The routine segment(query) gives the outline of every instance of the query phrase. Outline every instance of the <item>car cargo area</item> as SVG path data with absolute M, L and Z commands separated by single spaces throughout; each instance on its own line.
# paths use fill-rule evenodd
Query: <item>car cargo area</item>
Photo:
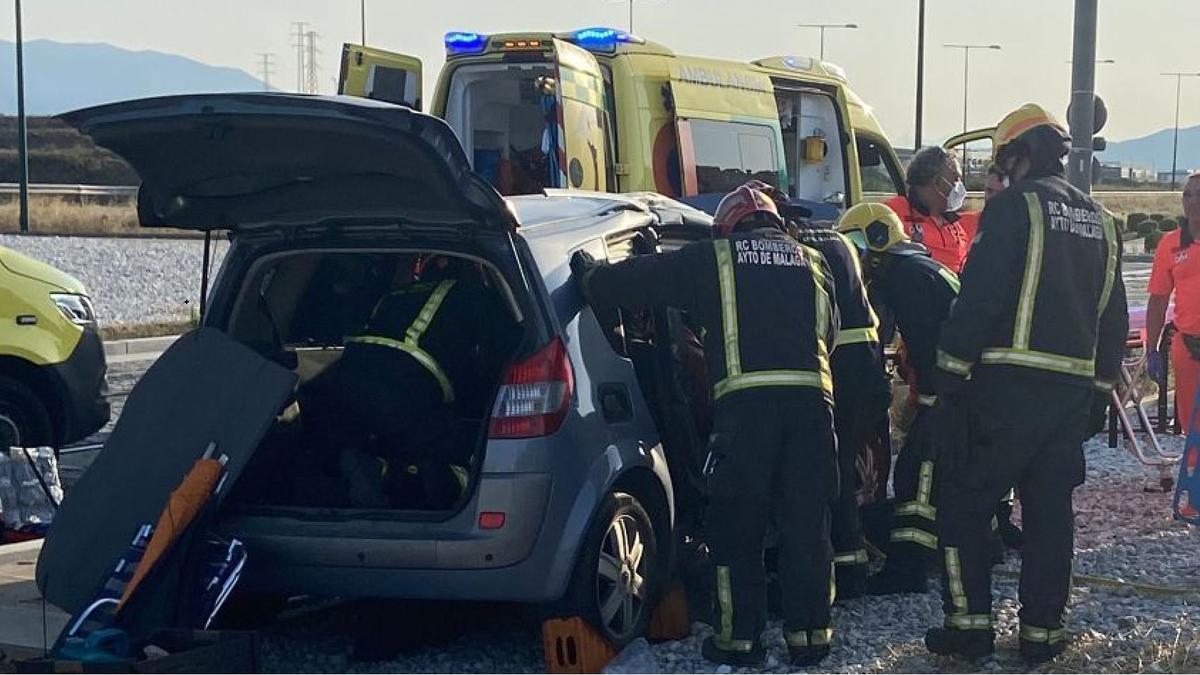
M 470 495 L 488 434 L 488 423 L 503 371 L 523 338 L 521 312 L 497 269 L 480 260 L 445 254 L 381 251 L 295 251 L 264 258 L 250 269 L 230 317 L 229 334 L 298 374 L 299 382 L 291 400 L 273 424 L 230 496 L 230 504 L 238 509 L 279 508 L 379 510 L 430 513 L 457 511 Z

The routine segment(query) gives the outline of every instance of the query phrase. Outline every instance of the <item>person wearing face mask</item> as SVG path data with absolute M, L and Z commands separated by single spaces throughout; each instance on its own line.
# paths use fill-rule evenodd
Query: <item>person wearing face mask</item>
M 978 659 L 993 652 L 990 522 L 998 499 L 1015 484 L 1021 494 L 1024 527 L 1020 586 L 1019 649 L 1026 662 L 1037 664 L 1053 659 L 1068 644 L 1063 612 L 1069 598 L 1073 549 L 1073 489 L 1084 481 L 1083 441 L 1103 428 L 1108 401 L 1123 358 L 1128 327 L 1126 297 L 1121 275 L 1121 242 L 1111 215 L 1089 196 L 1066 181 L 1063 161 L 1071 141 L 1065 127 L 1040 106 L 1028 104 L 1010 113 L 996 126 L 994 160 L 1011 184 L 987 203 L 961 282 L 961 291 L 941 331 L 933 380 L 939 403 L 962 410 L 968 422 L 967 442 L 938 447 L 938 545 L 944 561 L 943 588 L 944 625 L 926 632 L 925 644 L 932 653 Z
M 900 218 L 907 234 L 913 242 L 921 244 L 928 249 L 933 259 L 957 274 L 962 271 L 975 231 L 973 218 L 963 218 L 959 212 L 963 207 L 967 194 L 958 161 L 944 148 L 933 146 L 923 148 L 915 154 L 906 171 L 907 194 L 895 197 L 885 202 Z

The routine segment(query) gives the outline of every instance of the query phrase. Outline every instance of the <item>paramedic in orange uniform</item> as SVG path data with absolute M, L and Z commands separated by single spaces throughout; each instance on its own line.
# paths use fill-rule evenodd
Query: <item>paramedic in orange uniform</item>
M 963 206 L 967 193 L 957 159 L 942 147 L 932 146 L 917 151 L 907 169 L 906 178 L 908 186 L 907 195 L 893 197 L 885 203 L 896 212 L 913 242 L 923 244 L 934 259 L 957 273 L 961 273 L 974 233 L 976 218 L 961 219 L 958 212 Z
M 1183 195 L 1183 205 L 1188 226 L 1165 234 L 1156 249 L 1148 290 L 1150 295 L 1147 308 L 1147 355 L 1149 374 L 1157 381 L 1161 381 L 1163 362 L 1158 350 L 1170 300 L 1174 292 L 1176 338 L 1171 340 L 1170 357 L 1176 384 L 1176 417 L 1185 434 L 1189 428 L 1200 369 L 1200 240 L 1200 181 L 1200 172 L 1189 176 Z

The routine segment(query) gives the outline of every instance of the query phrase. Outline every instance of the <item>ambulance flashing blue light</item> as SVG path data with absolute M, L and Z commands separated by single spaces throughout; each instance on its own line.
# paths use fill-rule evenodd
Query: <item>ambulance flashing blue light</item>
M 460 32 L 456 31 L 446 33 L 444 37 L 444 43 L 447 54 L 451 55 L 480 53 L 484 51 L 487 45 L 488 39 L 486 35 L 470 32 Z
M 570 39 L 579 46 L 590 51 L 601 51 L 610 52 L 615 51 L 618 44 L 625 43 L 644 44 L 644 40 L 628 33 L 611 28 L 599 27 L 592 27 L 578 30 L 572 33 Z

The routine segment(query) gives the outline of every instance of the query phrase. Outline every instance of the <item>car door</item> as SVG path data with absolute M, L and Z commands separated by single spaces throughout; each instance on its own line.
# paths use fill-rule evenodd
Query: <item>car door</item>
M 337 93 L 368 98 L 403 105 L 419 111 L 422 107 L 422 62 L 417 57 L 400 54 L 356 44 L 343 44 Z

